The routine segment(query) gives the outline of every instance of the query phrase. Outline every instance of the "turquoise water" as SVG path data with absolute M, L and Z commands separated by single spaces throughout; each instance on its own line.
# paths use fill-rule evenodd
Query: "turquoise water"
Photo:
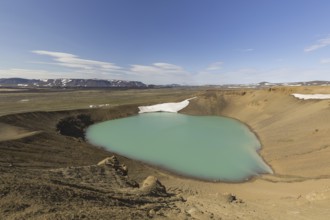
M 238 121 L 229 118 L 214 116 L 192 116 L 174 113 L 148 113 L 135 116 L 119 119 L 107 121 L 90 126 L 85 134 L 88 141 L 95 145 L 104 147 L 110 151 L 134 159 L 140 160 L 150 164 L 162 167 L 166 169 L 182 175 L 200 179 L 216 181 L 241 181 L 261 173 L 271 173 L 272 171 L 257 153 L 257 151 L 260 147 L 260 143 L 254 134 L 250 131 L 248 127 Z

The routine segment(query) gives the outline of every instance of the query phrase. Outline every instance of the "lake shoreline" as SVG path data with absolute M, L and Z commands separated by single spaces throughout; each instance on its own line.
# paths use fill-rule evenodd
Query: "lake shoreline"
M 155 168 L 161 171 L 178 177 L 191 179 L 206 182 L 239 183 L 247 182 L 259 177 L 260 175 L 267 174 L 272 174 L 272 170 L 270 166 L 271 172 L 266 171 L 258 173 L 252 175 L 248 175 L 244 177 L 240 180 L 226 180 L 221 178 L 217 179 L 199 177 L 194 175 L 184 174 L 184 171 L 180 171 L 173 167 L 164 165 L 158 165 L 157 163 L 149 161 L 150 159 L 146 160 L 140 159 L 136 156 L 131 156 L 126 153 L 120 153 L 120 149 L 116 150 L 114 148 L 107 151 L 112 152 L 118 154 L 116 155 L 121 155 L 136 161 L 138 161 Z M 103 121 L 102 124 L 98 124 L 97 126 L 93 125 L 88 129 L 88 136 L 87 138 L 88 142 L 96 146 L 101 146 L 96 143 L 104 143 L 105 139 L 104 138 L 108 139 L 110 135 L 102 135 L 100 136 L 101 132 L 105 131 L 110 129 L 105 128 L 107 121 Z M 219 117 L 218 120 L 226 119 L 225 120 L 226 123 L 231 122 L 227 119 L 235 121 L 240 124 L 238 125 L 243 127 L 239 129 L 247 129 L 249 133 L 254 136 L 258 143 L 258 148 L 254 151 L 260 158 L 262 162 L 267 166 L 269 166 L 259 154 L 260 149 L 262 147 L 257 135 L 252 131 L 250 127 L 236 119 L 228 117 L 222 116 L 209 116 L 212 117 Z M 130 118 L 127 118 L 125 122 L 128 120 L 132 120 L 137 116 L 146 117 L 144 114 L 148 114 L 149 118 L 152 114 L 154 115 L 151 117 L 155 117 L 161 119 L 159 116 L 164 114 L 168 115 L 173 114 L 172 117 L 181 117 L 180 115 L 184 116 L 186 121 L 188 117 L 193 117 L 186 114 L 178 113 L 166 113 L 158 112 L 158 113 L 159 115 L 154 116 L 157 112 L 153 113 L 145 113 L 142 115 L 139 114 L 130 116 Z M 110 138 L 112 142 L 111 142 L 113 146 L 117 145 L 113 143 L 120 142 L 118 144 L 127 146 L 132 144 L 122 144 L 123 140 L 115 141 L 114 138 Z M 110 133 L 116 133 L 116 129 L 113 128 Z M 219 152 L 220 160 L 223 153 Z M 221 120 L 218 125 L 223 126 Z M 100 144 L 104 148 L 107 149 L 104 144 Z M 116 125 L 111 126 L 113 127 L 117 125 L 119 121 L 116 121 Z M 98 136 L 93 138 L 93 134 L 95 134 Z M 135 129 L 136 132 L 139 132 L 139 129 Z M 132 138 L 133 134 L 129 134 L 130 137 Z M 223 138 L 220 138 L 220 145 Z M 120 135 L 113 134 L 115 137 Z M 111 123 L 111 119 L 107 124 Z M 191 146 L 189 144 L 183 146 Z M 98 140 L 101 137 L 102 141 Z M 124 129 L 126 134 L 128 132 Z M 204 115 L 199 117 L 205 117 Z M 199 120 L 202 118 L 198 118 Z M 161 143 L 162 141 L 158 142 Z M 209 140 L 209 138 L 206 139 Z

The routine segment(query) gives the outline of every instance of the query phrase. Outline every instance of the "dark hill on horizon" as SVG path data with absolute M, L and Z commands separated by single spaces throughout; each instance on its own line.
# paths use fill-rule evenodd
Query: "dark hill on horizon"
M 23 87 L 32 88 L 30 87 L 37 88 L 147 88 L 148 86 L 142 82 L 136 81 L 114 80 L 90 79 L 68 79 L 70 78 L 64 79 L 35 79 L 13 78 L 0 78 L 0 86 L 5 87 Z

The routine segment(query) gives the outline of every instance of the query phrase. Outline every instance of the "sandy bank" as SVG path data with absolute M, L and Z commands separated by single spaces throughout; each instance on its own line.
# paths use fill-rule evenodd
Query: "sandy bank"
M 3 141 L 13 140 L 31 136 L 37 134 L 41 132 L 42 131 L 31 131 L 15 126 L 7 125 L 9 124 L 0 123 L 0 142 Z

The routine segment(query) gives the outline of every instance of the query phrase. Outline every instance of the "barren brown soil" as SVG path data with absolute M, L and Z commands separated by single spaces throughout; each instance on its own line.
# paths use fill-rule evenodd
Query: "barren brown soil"
M 18 114 L 8 114 L 10 107 L 1 107 L 0 128 L 2 138 L 0 145 L 0 219 L 144 219 L 148 218 L 163 219 L 327 219 L 330 215 L 330 146 L 330 100 L 299 100 L 290 95 L 294 93 L 323 93 L 330 94 L 330 87 L 280 87 L 268 89 L 221 90 L 215 89 L 197 89 L 174 91 L 144 91 L 122 94 L 116 93 L 117 103 L 107 108 L 58 111 L 64 109 L 74 109 L 74 106 L 55 105 L 38 107 L 43 111 L 36 111 L 38 102 L 31 107 L 32 113 L 28 108 L 20 110 L 21 102 L 14 105 L 15 112 L 27 112 Z M 197 96 L 182 113 L 197 115 L 222 115 L 237 119 L 247 124 L 258 136 L 262 144 L 261 156 L 274 170 L 274 175 L 261 175 L 248 182 L 238 183 L 216 183 L 187 179 L 130 159 L 118 156 L 119 161 L 128 167 L 128 176 L 122 176 L 112 167 L 95 166 L 98 162 L 112 153 L 86 143 L 83 138 L 72 134 L 63 135 L 57 128 L 58 123 L 71 117 L 76 129 L 84 129 L 84 124 L 78 117 L 82 115 L 88 116 L 95 122 L 136 114 L 138 104 L 174 101 Z M 166 193 L 156 190 L 143 191 L 143 180 L 150 175 L 157 177 L 166 188 Z M 13 100 L 20 100 L 27 96 L 32 100 L 37 95 L 14 93 L 0 96 Z M 96 90 L 92 98 L 94 102 L 104 103 L 104 100 L 98 100 Z M 80 109 L 79 98 L 75 106 Z M 84 106 L 89 102 L 84 98 Z

